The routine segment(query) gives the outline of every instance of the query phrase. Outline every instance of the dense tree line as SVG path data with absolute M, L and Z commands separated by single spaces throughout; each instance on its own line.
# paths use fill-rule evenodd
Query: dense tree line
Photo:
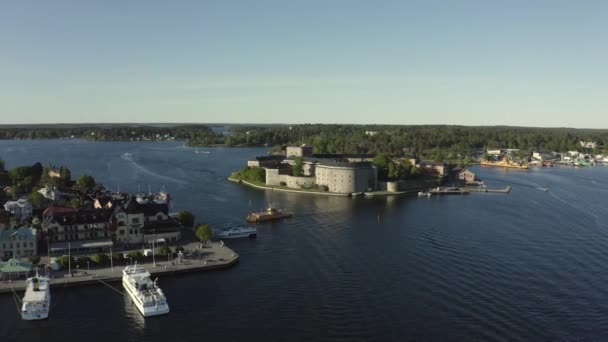
M 255 127 L 242 126 L 234 128 L 226 141 L 227 145 L 236 146 L 241 145 L 256 146 L 297 145 L 305 143 L 313 146 L 315 153 L 341 153 L 374 154 L 385 152 L 395 155 L 408 154 L 421 154 L 432 159 L 455 159 L 458 154 L 462 156 L 472 155 L 476 150 L 497 147 L 501 148 L 534 149 L 553 151 L 584 150 L 578 141 L 594 141 L 603 146 L 608 145 L 608 130 L 596 130 L 561 128 L 539 128 L 496 126 L 489 127 L 445 126 L 424 125 L 420 126 L 338 125 L 307 124 L 303 125 Z
M 234 125 L 228 128 L 227 134 L 216 133 L 209 125 L 176 125 L 172 126 L 136 125 L 100 125 L 90 126 L 84 125 L 0 126 L 0 139 L 32 139 L 77 138 L 92 140 L 184 140 L 190 146 L 224 145 L 229 146 L 264 146 L 281 147 L 306 143 L 313 146 L 315 153 L 334 153 L 375 154 L 386 152 L 394 155 L 415 154 L 438 160 L 437 158 L 452 160 L 459 155 L 463 158 L 472 155 L 475 150 L 495 147 L 525 149 L 538 149 L 552 151 L 585 150 L 580 146 L 579 141 L 595 141 L 601 146 L 608 146 L 608 130 L 575 129 L 567 128 L 540 128 L 497 126 L 484 127 L 476 126 L 420 125 L 416 126 L 302 124 L 304 125 Z
M 137 126 L 125 125 L 97 125 L 93 126 L 81 125 L 11 125 L 7 126 L 0 126 L 0 139 L 53 139 L 74 138 L 99 141 L 116 141 L 181 140 L 190 141 L 195 144 L 211 144 L 221 142 L 221 135 L 215 134 L 210 127 L 203 125 L 154 126 L 152 125 L 141 125 Z

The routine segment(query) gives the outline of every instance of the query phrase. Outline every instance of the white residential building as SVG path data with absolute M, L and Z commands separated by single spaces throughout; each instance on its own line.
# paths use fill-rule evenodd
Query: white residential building
M 5 210 L 9 212 L 13 215 L 19 220 L 23 220 L 31 218 L 33 214 L 33 206 L 26 198 L 22 198 L 16 201 L 7 201 L 4 205 Z
M 587 141 L 579 141 L 580 145 L 585 148 L 595 149 L 597 146 L 597 142 Z
M 52 188 L 46 187 L 38 190 L 38 193 L 42 194 L 44 197 L 50 200 L 55 201 L 59 200 L 61 196 L 61 194 L 56 188 Z

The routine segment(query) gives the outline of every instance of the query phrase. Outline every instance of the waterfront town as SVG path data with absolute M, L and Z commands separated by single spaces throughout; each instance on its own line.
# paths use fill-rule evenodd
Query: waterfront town
M 0 169 L 0 176 L 3 186 L 0 196 L 3 203 L 0 212 L 0 292 L 14 287 L 23 288 L 23 280 L 38 270 L 48 272 L 60 282 L 80 282 L 89 280 L 91 269 L 97 274 L 105 274 L 105 280 L 115 280 L 109 265 L 121 265 L 136 260 L 144 264 L 153 260 L 150 256 L 172 260 L 171 267 L 151 271 L 155 272 L 170 271 L 176 272 L 185 269 L 201 268 L 208 264 L 193 265 L 185 260 L 189 257 L 202 255 L 198 249 L 202 246 L 193 229 L 194 217 L 187 211 L 169 213 L 171 195 L 164 191 L 133 194 L 107 191 L 90 176 L 84 175 L 73 181 L 68 168 L 43 167 L 37 163 L 32 166 L 26 166 L 8 170 Z M 223 255 L 222 259 L 230 262 L 216 262 L 215 267 L 231 264 L 239 257 L 222 244 L 207 242 L 211 237 L 208 233 L 205 239 L 206 255 Z

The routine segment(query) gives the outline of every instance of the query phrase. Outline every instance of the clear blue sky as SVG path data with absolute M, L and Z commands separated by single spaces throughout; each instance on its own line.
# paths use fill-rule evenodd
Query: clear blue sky
M 608 128 L 608 1 L 465 0 L 377 1 L 306 0 L 188 1 L 21 1 L 0 3 L 0 123 L 115 122 L 203 122 L 437 124 L 555 126 Z

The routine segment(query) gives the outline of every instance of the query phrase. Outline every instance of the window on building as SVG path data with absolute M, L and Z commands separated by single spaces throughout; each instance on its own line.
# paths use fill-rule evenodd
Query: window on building
M 139 218 L 132 218 L 132 223 L 135 224 L 139 223 Z

